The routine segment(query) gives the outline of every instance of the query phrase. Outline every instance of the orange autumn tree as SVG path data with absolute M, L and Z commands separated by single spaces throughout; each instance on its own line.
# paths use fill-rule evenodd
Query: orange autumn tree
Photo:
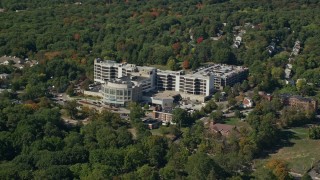
M 276 177 L 280 180 L 286 180 L 290 179 L 289 170 L 285 161 L 278 159 L 271 159 L 271 160 L 267 162 L 266 167 L 271 170 Z
M 189 69 L 190 68 L 190 64 L 189 60 L 184 60 L 182 64 L 183 69 Z

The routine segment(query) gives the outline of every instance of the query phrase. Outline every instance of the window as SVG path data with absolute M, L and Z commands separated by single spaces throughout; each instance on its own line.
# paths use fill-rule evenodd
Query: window
M 111 95 L 115 95 L 115 90 L 114 89 L 110 89 L 110 93 Z

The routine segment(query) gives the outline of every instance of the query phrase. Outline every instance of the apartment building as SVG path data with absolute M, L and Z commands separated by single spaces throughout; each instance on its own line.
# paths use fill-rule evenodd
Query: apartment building
M 102 84 L 110 80 L 129 76 L 130 78 L 131 76 L 133 81 L 135 79 L 141 81 L 141 83 L 143 91 L 150 91 L 155 89 L 156 83 L 156 69 L 152 67 L 141 66 L 137 66 L 133 64 L 121 63 L 117 63 L 114 61 L 106 60 L 102 60 L 98 58 L 96 58 L 94 64 L 94 81 L 97 82 L 102 83 Z
M 232 86 L 237 83 L 240 82 L 246 78 L 248 74 L 248 68 L 241 66 L 237 66 L 221 64 L 211 64 L 213 65 L 208 65 L 204 67 L 202 67 L 193 72 L 196 76 L 196 74 L 207 75 L 207 76 L 212 75 L 214 79 L 213 81 L 215 90 L 222 90 L 226 86 Z
M 317 111 L 318 106 L 318 102 L 315 100 L 310 98 L 304 97 L 298 95 L 282 94 L 281 93 L 280 98 L 281 100 L 284 105 L 293 107 L 305 110 L 308 110 Z
M 213 75 L 193 74 L 187 74 L 186 75 L 184 71 L 157 71 L 157 89 L 160 90 L 168 90 L 180 92 L 188 94 L 198 95 L 209 96 L 213 91 L 214 85 L 213 87 L 214 81 Z
M 160 90 L 166 90 L 179 91 L 179 77 L 182 75 L 184 75 L 184 71 L 171 71 L 165 70 L 167 71 L 157 70 L 157 89 Z
M 121 63 L 116 63 L 115 61 L 96 59 L 94 66 L 94 81 L 104 84 L 104 88 L 108 90 L 108 86 L 112 86 L 117 82 L 112 80 L 125 78 L 130 79 L 130 83 L 126 84 L 122 82 L 117 84 L 121 87 L 127 89 L 135 87 L 143 93 L 152 92 L 153 90 L 166 91 L 173 91 L 178 92 L 189 98 L 193 97 L 198 100 L 199 96 L 202 102 L 216 90 L 221 90 L 227 85 L 231 86 L 245 79 L 248 73 L 248 68 L 238 66 L 234 66 L 219 64 L 209 65 L 200 68 L 194 71 L 190 74 L 187 74 L 183 71 L 169 71 L 157 70 L 156 68 L 143 66 L 137 66 L 133 64 Z M 113 98 L 119 96 L 114 96 L 105 92 L 105 95 Z M 104 102 L 108 103 L 112 101 L 107 100 Z M 126 99 L 118 99 L 122 101 Z M 133 86 L 128 84 L 133 83 Z

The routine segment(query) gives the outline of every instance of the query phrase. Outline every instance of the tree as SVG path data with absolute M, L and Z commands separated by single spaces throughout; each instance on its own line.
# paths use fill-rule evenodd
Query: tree
M 215 178 L 219 179 L 220 175 L 224 173 L 221 171 L 219 171 L 220 169 L 218 165 L 207 155 L 205 153 L 197 152 L 197 153 L 192 155 L 188 157 L 188 161 L 186 165 L 186 172 L 188 172 L 188 177 L 191 179 L 205 179 L 207 178 L 209 174 Z
M 244 91 L 247 91 L 249 88 L 249 84 L 247 80 L 244 80 L 241 85 L 241 89 Z
M 218 107 L 218 105 L 212 100 L 208 101 L 207 103 L 203 108 L 206 113 L 211 113 L 212 111 L 217 109 Z
M 70 96 L 74 96 L 75 94 L 74 89 L 74 85 L 72 84 L 70 84 L 67 89 L 66 92 L 66 94 Z
M 286 163 L 284 161 L 277 159 L 273 159 L 268 162 L 267 161 L 266 167 L 271 170 L 272 170 L 273 173 L 278 179 L 283 180 L 291 179 L 289 172 L 289 170 Z
M 146 179 L 144 180 L 151 179 L 149 180 L 153 179 L 157 179 L 158 175 L 156 171 L 151 167 L 147 165 L 145 165 L 141 167 L 136 171 L 139 179 Z
M 228 105 L 231 107 L 236 105 L 237 104 L 237 100 L 234 98 L 230 96 L 228 98 Z
M 172 58 L 170 58 L 167 63 L 167 68 L 171 70 L 176 70 L 176 66 L 177 68 L 175 60 Z
M 129 116 L 130 120 L 134 122 L 139 121 L 143 116 L 144 118 L 145 113 L 143 109 L 142 109 L 140 105 L 134 102 L 131 102 L 129 105 L 130 112 Z
M 184 60 L 182 64 L 183 69 L 189 69 L 190 68 L 190 64 L 189 60 Z
M 72 119 L 76 119 L 77 118 L 78 110 L 79 109 L 77 109 L 79 105 L 76 100 L 71 100 L 73 101 L 68 101 L 66 102 L 64 107 Z
M 216 92 L 214 95 L 214 97 L 215 101 L 220 102 L 220 101 L 222 97 L 222 96 L 220 92 Z
M 225 48 L 221 48 L 220 50 L 219 48 L 215 54 L 215 62 L 218 63 L 229 64 L 234 62 L 235 60 L 234 54 L 232 53 L 230 49 Z
M 283 78 L 284 76 L 284 69 L 281 67 L 273 67 L 271 71 L 272 76 L 274 79 L 278 79 L 278 80 Z
M 222 122 L 224 117 L 223 114 L 224 113 L 220 110 L 216 110 L 216 111 L 211 113 L 210 116 L 210 117 L 213 121 L 217 123 L 218 122 Z
M 179 128 L 184 127 L 190 125 L 190 119 L 187 111 L 183 109 L 179 108 L 175 108 L 172 112 L 172 122 L 176 123 L 178 124 Z
M 307 173 L 305 173 L 301 178 L 301 180 L 312 180 L 312 177 Z
M 320 139 L 320 126 L 312 126 L 314 127 L 310 127 L 308 133 L 309 138 L 312 139 Z
M 127 149 L 127 151 L 124 160 L 124 168 L 129 171 L 135 170 L 138 167 L 142 166 L 146 161 L 146 155 L 143 151 L 143 149 L 139 146 L 129 146 Z

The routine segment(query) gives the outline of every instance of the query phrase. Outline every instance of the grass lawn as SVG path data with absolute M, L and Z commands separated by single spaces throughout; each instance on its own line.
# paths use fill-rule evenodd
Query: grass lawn
M 239 127 L 248 127 L 248 124 L 244 121 L 242 121 L 238 118 L 234 118 L 235 117 L 231 118 L 228 118 L 225 120 L 225 124 L 232 125 Z
M 158 129 L 153 129 L 149 131 L 153 134 L 151 135 L 159 135 L 159 136 L 163 134 L 160 132 L 160 128 L 156 128 Z
M 281 148 L 276 152 L 274 154 L 270 154 L 269 158 L 262 160 L 264 161 L 273 158 L 285 160 L 288 164 L 289 168 L 294 172 L 302 174 L 306 172 L 313 164 L 315 162 L 319 161 L 320 159 L 320 140 L 312 140 L 308 139 L 308 128 L 304 128 L 301 127 L 297 128 L 293 128 L 286 130 L 284 130 L 284 133 L 290 133 L 290 140 L 289 138 L 290 145 Z

